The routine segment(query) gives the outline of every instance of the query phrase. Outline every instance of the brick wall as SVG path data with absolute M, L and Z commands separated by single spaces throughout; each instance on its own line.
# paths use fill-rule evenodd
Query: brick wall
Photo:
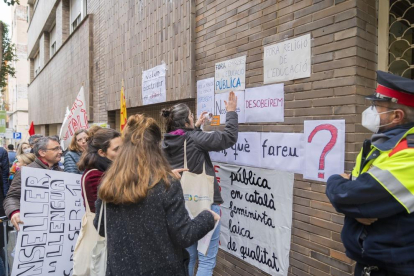
M 107 0 L 103 1 L 91 0 L 88 4 L 88 13 L 94 13 L 94 58 L 93 79 L 95 94 L 94 106 L 96 115 L 102 121 L 106 116 L 107 111 L 119 109 L 120 90 L 122 79 L 124 80 L 127 108 L 141 106 L 141 85 L 142 71 L 151 68 L 164 62 L 167 64 L 167 102 L 195 97 L 194 56 L 192 31 L 191 20 L 194 16 L 191 9 L 190 0 L 173 1 L 111 1 Z
M 285 122 L 281 124 L 262 124 L 240 125 L 240 131 L 303 132 L 303 120 L 336 119 L 346 119 L 346 170 L 351 170 L 357 153 L 367 133 L 360 124 L 362 111 L 365 107 L 364 95 L 371 94 L 375 86 L 375 74 L 377 59 L 377 36 L 376 1 L 350 0 L 346 1 L 322 0 L 281 1 L 273 0 L 196 0 L 196 80 L 214 77 L 214 63 L 241 56 L 247 55 L 246 74 L 246 87 L 263 86 L 263 47 L 311 32 L 312 42 L 312 74 L 310 78 L 285 82 Z M 351 275 L 353 270 L 353 262 L 345 256 L 340 237 L 343 221 L 343 216 L 335 212 L 325 195 L 325 184 L 320 182 L 305 180 L 298 173 L 295 177 L 294 189 L 293 222 L 289 275 L 306 276 L 310 275 L 325 276 Z M 220 250 L 215 275 L 263 275 L 260 271 Z

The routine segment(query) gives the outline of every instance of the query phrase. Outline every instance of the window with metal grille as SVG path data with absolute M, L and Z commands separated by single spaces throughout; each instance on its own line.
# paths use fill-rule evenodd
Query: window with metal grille
M 379 69 L 385 71 L 401 76 L 412 79 L 414 79 L 414 0 L 381 0 L 379 3 L 379 28 L 378 39 L 379 37 L 378 65 Z

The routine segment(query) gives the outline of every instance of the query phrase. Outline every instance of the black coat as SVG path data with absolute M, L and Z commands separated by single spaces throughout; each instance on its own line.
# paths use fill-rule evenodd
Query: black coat
M 186 209 L 180 181 L 174 181 L 167 190 L 163 184 L 159 183 L 149 191 L 146 199 L 137 204 L 121 205 L 107 204 L 107 242 L 108 256 L 106 276 L 144 275 L 149 276 L 186 276 L 186 268 L 183 262 L 183 254 L 186 248 L 193 244 L 214 228 L 214 222 L 213 215 L 208 211 L 204 211 L 193 220 L 190 219 Z M 102 201 L 98 198 L 96 205 L 95 227 L 97 227 Z M 104 237 L 103 221 L 102 217 L 100 233 Z
M 227 112 L 226 117 L 226 124 L 223 131 L 219 131 L 205 132 L 198 129 L 184 129 L 186 135 L 181 135 L 165 134 L 162 146 L 166 157 L 173 169 L 184 168 L 184 141 L 187 140 L 187 154 L 188 168 L 191 173 L 202 174 L 204 161 L 206 168 L 206 174 L 214 177 L 214 204 L 222 204 L 223 202 L 221 195 L 220 190 L 215 174 L 213 165 L 209 155 L 209 151 L 218 151 L 230 148 L 237 142 L 238 136 L 238 114 L 235 112 Z

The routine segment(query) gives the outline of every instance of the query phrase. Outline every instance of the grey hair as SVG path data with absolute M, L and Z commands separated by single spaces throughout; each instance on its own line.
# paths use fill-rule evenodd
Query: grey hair
M 404 116 L 403 120 L 403 124 L 412 123 L 414 122 L 414 108 L 412 107 L 407 106 L 395 103 L 389 103 L 389 107 L 395 109 L 399 109 L 403 111 L 405 116 Z
M 28 140 L 28 141 L 30 145 L 31 146 L 33 147 L 35 143 L 36 143 L 38 139 L 43 137 L 43 135 L 37 134 L 30 136 Z
M 44 151 L 48 149 L 47 148 L 49 141 L 54 141 L 59 142 L 57 138 L 56 137 L 52 137 L 48 136 L 49 137 L 42 137 L 38 139 L 34 146 L 33 151 L 37 158 L 38 156 L 39 158 L 39 151 L 42 150 Z

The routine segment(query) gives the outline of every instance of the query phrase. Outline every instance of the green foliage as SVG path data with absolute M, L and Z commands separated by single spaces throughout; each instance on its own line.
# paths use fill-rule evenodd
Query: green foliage
M 19 5 L 19 3 L 20 5 L 19 0 L 4 0 L 4 4 L 5 2 L 8 6 L 12 5 L 17 4 Z
M 8 28 L 6 24 L 0 21 L 0 28 L 3 28 L 2 36 L 1 40 L 2 44 L 2 56 L 0 72 L 0 90 L 2 90 L 7 84 L 8 74 L 15 78 L 15 70 L 14 65 L 13 63 L 17 61 L 16 54 L 15 55 L 16 50 L 15 46 L 11 41 L 11 40 L 8 35 Z

